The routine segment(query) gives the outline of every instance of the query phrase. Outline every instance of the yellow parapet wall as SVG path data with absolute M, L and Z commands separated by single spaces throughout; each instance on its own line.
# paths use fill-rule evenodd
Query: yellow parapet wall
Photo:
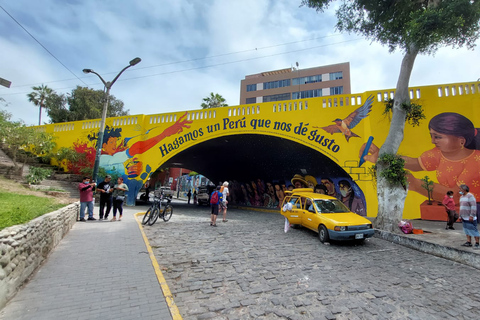
M 376 216 L 377 203 L 376 192 L 368 169 L 373 164 L 368 161 L 360 167 L 360 149 L 368 142 L 373 140 L 371 151 L 382 145 L 388 133 L 390 123 L 384 115 L 384 99 L 393 97 L 394 90 L 378 90 L 358 94 L 330 96 L 307 99 L 282 101 L 199 110 L 147 115 L 134 115 L 107 119 L 100 165 L 110 172 L 123 176 L 130 189 L 129 198 L 133 199 L 150 174 L 171 158 L 191 147 L 215 138 L 247 134 L 281 137 L 317 151 L 340 166 L 363 194 L 362 200 L 368 204 L 366 215 Z M 469 185 L 473 194 L 480 200 L 480 150 L 480 141 L 475 148 L 475 128 L 480 125 L 480 86 L 478 82 L 470 82 L 410 88 L 411 101 L 423 106 L 426 118 L 420 126 L 414 127 L 406 124 L 405 135 L 398 154 L 407 157 L 407 168 L 411 170 L 409 193 L 406 202 L 404 217 L 411 219 L 420 218 L 422 214 L 420 207 L 426 200 L 426 190 L 422 188 L 420 178 L 427 176 L 434 181 L 434 200 L 441 200 L 446 190 L 458 191 L 457 185 L 464 183 Z M 93 161 L 95 154 L 95 145 L 101 120 L 90 120 L 46 125 L 41 127 L 57 136 L 58 147 L 69 147 L 86 154 Z

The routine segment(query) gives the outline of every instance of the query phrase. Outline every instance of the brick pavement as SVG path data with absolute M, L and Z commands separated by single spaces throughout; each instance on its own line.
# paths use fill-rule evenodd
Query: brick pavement
M 480 275 L 477 269 L 458 263 L 414 250 L 377 238 L 368 239 L 363 246 L 346 243 L 322 245 L 315 233 L 306 229 L 294 229 L 284 234 L 283 219 L 279 214 L 229 209 L 227 224 L 219 221 L 217 229 L 209 226 L 209 212 L 207 207 L 182 206 L 175 203 L 175 212 L 169 223 L 158 223 L 145 230 L 183 319 L 405 319 L 467 319 L 480 318 L 480 293 L 479 289 Z M 457 235 L 460 245 L 463 239 L 462 235 Z
M 409 249 L 381 239 L 368 239 L 364 245 L 341 244 L 321 245 L 315 233 L 305 229 L 283 232 L 283 219 L 279 214 L 229 209 L 229 223 L 219 223 L 217 229 L 209 226 L 209 209 L 176 202 L 173 219 L 168 223 L 158 222 L 145 230 L 160 265 L 155 271 L 133 215 L 144 207 L 126 208 L 124 221 L 112 223 L 96 221 L 76 224 L 32 279 L 9 303 L 0 313 L 0 320 L 21 319 L 172 319 L 155 272 L 162 269 L 168 289 L 173 295 L 173 304 L 178 307 L 184 319 L 461 319 L 480 317 L 478 283 L 480 279 L 477 270 L 461 264 Z M 433 232 L 424 236 L 414 234 L 413 239 L 428 240 L 468 253 L 479 254 L 469 249 L 455 247 L 464 241 L 459 223 L 456 232 L 442 231 L 443 223 L 419 221 L 413 224 Z
M 171 315 L 141 234 L 133 215 L 140 208 L 125 208 L 122 222 L 110 222 L 88 221 L 84 223 L 77 222 L 48 258 L 46 262 L 32 278 L 28 284 L 0 311 L 0 320 L 16 320 L 89 319 L 157 319 L 172 319 Z M 96 207 L 94 216 L 98 217 L 98 208 Z

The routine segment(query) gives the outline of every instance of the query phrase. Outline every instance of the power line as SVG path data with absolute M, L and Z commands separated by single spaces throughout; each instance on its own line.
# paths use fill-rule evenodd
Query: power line
M 79 80 L 86 85 L 88 85 L 74 73 L 65 65 L 52 53 L 39 41 L 21 24 L 4 8 L 0 4 L 0 8 L 15 22 L 32 38 L 43 48 L 56 60 L 67 70 L 72 74 Z
M 331 37 L 340 36 L 339 34 L 335 34 L 326 36 L 318 37 L 290 42 L 268 46 L 262 47 L 258 47 L 250 49 L 239 51 L 203 57 L 195 58 L 184 60 L 171 62 L 155 65 L 142 67 L 138 66 L 134 70 L 147 69 L 184 63 L 198 61 L 215 58 L 232 55 L 262 50 L 294 44 L 328 38 Z M 46 84 L 60 82 L 64 82 L 79 79 L 78 78 L 73 78 L 61 80 L 57 80 L 46 82 L 42 82 L 41 84 Z M 29 87 L 37 85 L 41 83 L 30 83 L 32 84 L 16 85 L 15 84 L 15 88 L 25 87 Z M 101 73 L 105 75 L 117 73 L 118 72 L 108 72 L 106 73 Z M 133 70 L 127 70 L 128 72 Z
M 150 75 L 134 77 L 130 78 L 124 78 L 117 81 L 125 81 L 150 77 L 161 75 L 171 74 L 194 70 L 214 67 L 237 63 L 240 62 L 250 61 L 260 59 L 276 56 L 309 50 L 334 45 L 350 42 L 361 40 L 364 40 L 361 38 L 356 38 L 358 39 L 353 39 L 340 42 L 331 44 L 323 45 L 307 48 L 291 51 L 264 56 L 245 59 L 216 64 L 214 65 L 210 65 L 180 70 L 160 73 Z
M 152 74 L 150 75 L 119 79 L 117 82 L 151 77 L 170 74 L 178 73 L 195 70 L 209 68 L 226 65 L 242 62 L 255 60 L 288 54 L 293 53 L 305 51 L 325 47 L 351 42 L 362 40 L 362 38 L 358 38 L 356 39 L 352 39 L 330 44 L 326 44 L 307 48 L 284 52 L 273 54 L 257 57 L 232 61 L 221 63 L 191 68 L 172 71 Z M 30 92 L 22 92 L 18 93 L 12 93 L 2 94 L 2 96 L 14 95 L 21 94 L 27 94 Z M 72 88 L 70 85 L 69 87 L 59 88 L 54 88 L 54 90 L 67 89 Z M 98 82 L 90 85 L 91 86 L 99 85 L 103 85 L 102 83 Z

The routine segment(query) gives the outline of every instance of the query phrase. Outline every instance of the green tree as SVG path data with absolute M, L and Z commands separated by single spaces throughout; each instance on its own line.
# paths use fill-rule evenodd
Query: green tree
M 0 110 L 0 133 L 4 139 L 2 146 L 9 154 L 13 162 L 16 171 L 20 170 L 20 160 L 24 165 L 28 158 L 50 156 L 53 150 L 56 146 L 53 135 L 44 132 L 34 127 L 28 127 L 23 123 L 10 121 L 10 114 Z
M 224 102 L 226 101 L 222 96 L 218 94 L 213 94 L 215 93 L 211 92 L 209 97 L 203 98 L 203 102 L 204 101 L 201 105 L 202 109 L 224 107 L 229 105 Z
M 476 0 L 394 0 L 385 1 L 373 0 L 342 0 L 336 12 L 337 18 L 336 28 L 341 32 L 351 32 L 363 35 L 368 39 L 375 41 L 388 46 L 390 53 L 398 49 L 404 53 L 395 93 L 391 123 L 387 138 L 378 153 L 380 157 L 384 155 L 395 155 L 403 139 L 406 113 L 402 105 L 410 103 L 408 88 L 409 82 L 415 59 L 418 54 L 434 54 L 439 47 L 450 46 L 454 48 L 465 47 L 472 49 L 480 35 L 480 1 Z M 402 217 L 407 190 L 401 183 L 393 184 L 382 176 L 382 172 L 389 169 L 389 164 L 382 161 L 377 163 L 377 179 L 378 213 L 375 222 L 376 227 L 385 230 L 396 231 L 398 223 Z M 334 0 L 302 0 L 301 4 L 323 12 Z
M 45 85 L 42 84 L 41 86 L 35 86 L 31 88 L 35 91 L 28 94 L 27 95 L 29 102 L 32 102 L 34 105 L 39 107 L 39 125 L 41 125 L 41 115 L 42 109 L 47 105 L 45 104 L 47 99 L 54 91 L 50 88 Z
M 67 100 L 65 95 L 54 92 L 47 99 L 47 113 L 50 119 L 50 123 L 55 123 L 72 121 L 71 118 L 70 112 L 67 105 Z
M 54 92 L 47 99 L 47 110 L 52 123 L 75 121 L 91 119 L 97 119 L 102 117 L 102 112 L 104 104 L 105 95 L 103 90 L 95 90 L 85 87 L 77 86 L 72 92 L 65 97 Z M 107 117 L 115 117 L 128 115 L 128 110 L 124 110 L 124 103 L 120 100 L 111 95 L 110 95 L 107 113 Z

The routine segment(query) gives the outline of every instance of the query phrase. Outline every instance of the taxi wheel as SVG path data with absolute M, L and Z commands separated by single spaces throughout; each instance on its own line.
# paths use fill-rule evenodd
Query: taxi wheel
M 321 242 L 322 243 L 328 242 L 329 240 L 329 236 L 327 228 L 323 225 L 320 225 L 319 227 L 319 231 L 318 233 L 319 239 Z

